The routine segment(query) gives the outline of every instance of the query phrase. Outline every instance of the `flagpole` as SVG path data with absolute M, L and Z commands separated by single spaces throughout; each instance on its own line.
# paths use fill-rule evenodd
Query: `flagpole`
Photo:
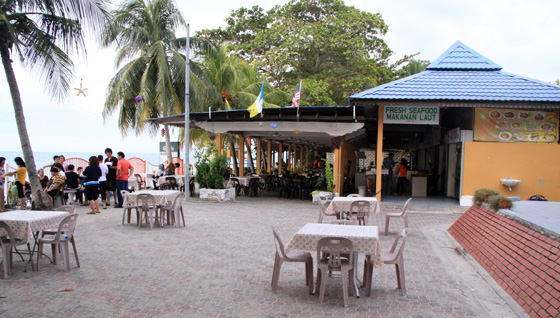
M 190 197 L 189 162 L 190 155 L 189 153 L 190 135 L 189 137 L 190 129 L 190 87 L 190 64 L 189 66 L 190 58 L 190 24 L 187 24 L 186 53 L 186 64 L 185 87 L 185 124 L 184 133 L 185 137 L 184 142 L 184 151 L 185 155 L 184 166 L 184 178 L 185 200 L 189 201 Z

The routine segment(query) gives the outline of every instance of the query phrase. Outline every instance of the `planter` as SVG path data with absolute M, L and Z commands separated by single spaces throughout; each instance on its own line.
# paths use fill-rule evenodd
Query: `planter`
M 321 198 L 325 198 L 330 200 L 334 197 L 338 197 L 339 195 L 338 193 L 324 192 L 318 192 L 312 196 L 313 200 L 312 201 L 313 204 L 318 204 L 318 200 L 321 196 Z
M 220 202 L 235 201 L 236 196 L 235 192 L 235 188 L 219 189 L 209 189 L 204 188 L 200 189 L 200 199 L 204 201 L 215 201 Z

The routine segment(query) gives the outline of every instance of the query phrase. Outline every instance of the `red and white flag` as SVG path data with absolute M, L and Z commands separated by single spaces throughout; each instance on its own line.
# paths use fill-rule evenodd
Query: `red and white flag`
M 292 102 L 292 107 L 298 107 L 299 105 L 300 96 L 301 86 L 302 82 L 300 81 L 299 85 L 293 97 Z

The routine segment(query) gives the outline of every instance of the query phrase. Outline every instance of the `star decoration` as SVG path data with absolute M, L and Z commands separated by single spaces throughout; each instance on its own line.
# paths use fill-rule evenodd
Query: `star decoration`
M 80 87 L 79 88 L 75 88 L 73 89 L 78 90 L 78 92 L 77 96 L 80 96 L 78 95 L 83 94 L 84 98 L 86 96 L 85 91 L 89 88 L 84 88 L 82 87 L 82 83 L 80 83 Z

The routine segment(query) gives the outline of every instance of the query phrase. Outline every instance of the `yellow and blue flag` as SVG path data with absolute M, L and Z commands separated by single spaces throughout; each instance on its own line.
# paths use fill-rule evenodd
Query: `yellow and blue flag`
M 246 109 L 250 112 L 250 117 L 252 118 L 256 116 L 260 113 L 262 112 L 263 104 L 263 95 L 264 81 L 261 86 L 261 90 L 260 93 L 254 103 Z

